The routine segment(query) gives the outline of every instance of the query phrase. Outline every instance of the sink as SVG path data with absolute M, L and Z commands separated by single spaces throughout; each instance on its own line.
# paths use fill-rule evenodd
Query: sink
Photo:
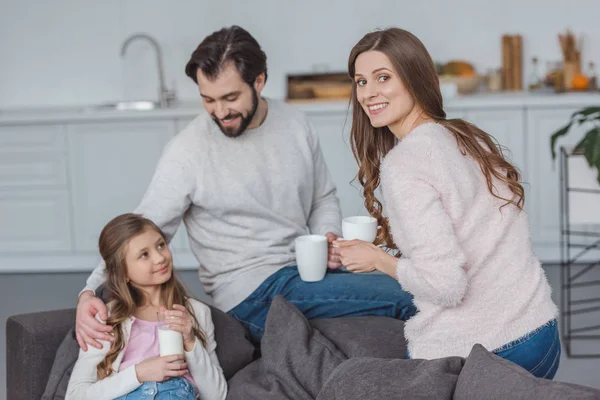
M 137 111 L 152 110 L 160 107 L 159 106 L 158 103 L 151 101 L 141 100 L 139 101 L 127 101 L 112 103 L 107 103 L 96 105 L 88 106 L 83 108 L 83 112 L 102 111 Z

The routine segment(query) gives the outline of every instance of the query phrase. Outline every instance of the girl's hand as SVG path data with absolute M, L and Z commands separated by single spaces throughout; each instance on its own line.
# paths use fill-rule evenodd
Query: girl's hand
M 183 337 L 185 351 L 190 351 L 193 349 L 195 342 L 195 337 L 192 330 L 193 324 L 193 318 L 184 306 L 176 304 L 173 305 L 173 310 L 165 310 L 165 320 L 168 324 L 168 328 L 181 333 Z
M 161 357 L 157 356 L 148 358 L 141 362 L 135 365 L 136 376 L 139 382 L 162 382 L 168 379 L 185 375 L 188 371 L 184 355 L 170 355 Z

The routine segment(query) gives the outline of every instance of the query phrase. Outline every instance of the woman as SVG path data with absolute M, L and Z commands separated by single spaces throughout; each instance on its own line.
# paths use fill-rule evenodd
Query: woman
M 352 49 L 349 59 L 349 75 L 354 81 L 352 96 L 353 114 L 351 137 L 353 152 L 359 166 L 358 178 L 363 188 L 366 208 L 382 227 L 374 244 L 357 241 L 340 241 L 335 243 L 343 264 L 352 272 L 364 272 L 376 269 L 396 278 L 405 290 L 413 294 L 418 313 L 406 322 L 405 333 L 411 358 L 466 357 L 476 342 L 502 357 L 515 362 L 539 377 L 552 378 L 559 365 L 560 343 L 556 322 L 557 308 L 550 298 L 551 290 L 539 261 L 532 252 L 527 216 L 523 209 L 524 193 L 519 174 L 490 136 L 475 126 L 462 120 L 446 118 L 434 63 L 423 44 L 410 32 L 393 28 L 366 34 Z M 398 259 L 379 248 L 378 243 L 394 249 L 398 245 L 402 255 Z M 380 186 L 384 198 L 381 203 L 374 193 Z

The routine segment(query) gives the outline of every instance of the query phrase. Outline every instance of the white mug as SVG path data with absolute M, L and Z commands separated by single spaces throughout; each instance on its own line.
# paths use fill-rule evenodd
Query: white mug
M 377 238 L 377 229 L 378 227 L 376 218 L 369 216 L 353 216 L 342 219 L 342 235 L 344 240 L 351 240 L 356 239 L 372 243 Z
M 295 239 L 296 259 L 299 274 L 302 280 L 308 282 L 314 282 L 322 280 L 326 274 L 328 258 L 328 242 L 326 237 L 321 235 L 304 235 Z

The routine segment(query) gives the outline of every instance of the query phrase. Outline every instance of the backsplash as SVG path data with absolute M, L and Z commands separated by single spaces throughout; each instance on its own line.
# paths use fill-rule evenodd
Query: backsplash
M 197 89 L 183 71 L 188 57 L 204 36 L 226 25 L 240 24 L 254 35 L 267 53 L 269 78 L 264 94 L 282 99 L 286 93 L 286 74 L 310 72 L 314 70 L 345 71 L 349 50 L 363 34 L 377 27 L 399 26 L 414 33 L 425 43 L 435 60 L 443 62 L 453 59 L 470 60 L 481 74 L 502 65 L 502 34 L 520 34 L 523 38 L 523 78 L 526 86 L 532 56 L 537 56 L 543 69 L 548 61 L 558 61 L 562 57 L 557 35 L 569 27 L 577 35 L 584 34 L 583 62 L 594 61 L 600 66 L 600 26 L 597 22 L 600 5 L 597 0 L 579 0 L 575 11 L 571 2 L 558 3 L 547 0 L 508 0 L 504 2 L 482 2 L 471 0 L 412 2 L 389 0 L 375 0 L 370 3 L 356 0 L 309 0 L 298 2 L 271 0 L 234 0 L 206 1 L 182 0 L 171 2 L 155 0 L 55 1 L 43 2 L 4 0 L 0 17 L 0 107 L 80 105 L 110 101 L 156 98 L 158 81 L 153 51 L 147 43 L 137 43 L 130 48 L 125 58 L 120 58 L 120 48 L 127 35 L 138 32 L 147 32 L 157 39 L 164 51 L 166 86 L 175 87 L 181 100 L 198 100 Z

